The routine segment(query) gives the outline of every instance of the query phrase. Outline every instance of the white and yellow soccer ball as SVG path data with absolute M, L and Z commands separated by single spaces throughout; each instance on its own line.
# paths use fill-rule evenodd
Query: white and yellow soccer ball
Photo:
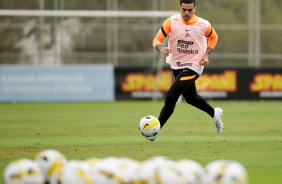
M 224 159 L 220 160 L 216 160 L 209 163 L 205 166 L 205 180 L 204 184 L 247 184 L 248 182 L 247 172 L 244 166 L 240 163 L 236 161 L 232 160 L 227 160 Z
M 180 181 L 181 178 L 177 177 L 177 173 L 173 171 L 176 165 L 175 161 L 163 156 L 155 156 L 141 162 L 141 168 L 139 174 L 141 179 L 140 180 L 147 184 L 154 184 L 158 183 L 167 184 L 175 184 L 173 183 L 183 184 Z
M 55 150 L 49 149 L 51 150 L 45 150 L 41 152 L 36 155 L 35 160 L 39 166 L 41 171 L 43 174 L 46 182 L 50 182 L 50 179 L 53 174 L 54 173 L 61 170 L 64 163 L 66 163 L 67 159 L 62 153 L 56 150 Z
M 177 167 L 179 172 L 182 176 L 185 182 L 185 183 L 194 184 L 202 184 L 204 180 L 205 175 L 205 171 L 202 165 L 201 165 L 197 162 L 195 160 L 189 159 L 181 159 L 177 161 Z
M 90 175 L 92 179 L 93 183 L 104 184 L 118 184 L 125 183 L 122 179 L 120 175 L 119 165 L 120 163 L 120 159 L 117 157 L 106 157 L 101 159 L 93 165 L 90 165 Z M 88 161 L 87 161 L 88 163 L 90 162 Z
M 43 175 L 40 170 L 39 166 L 37 164 L 34 160 L 28 159 L 24 158 L 26 159 L 19 159 L 12 162 L 5 168 L 4 173 L 4 183 L 7 184 L 42 184 L 44 183 L 44 179 Z
M 151 115 L 149 115 L 144 117 L 140 120 L 139 129 L 140 131 L 143 136 L 147 137 L 151 137 L 157 135 L 161 127 L 160 128 L 160 123 L 158 119 L 155 117 Z
M 72 159 L 74 160 L 68 160 L 63 166 L 60 183 L 63 184 L 94 184 L 90 174 L 90 164 L 86 161 L 82 160 L 78 160 Z

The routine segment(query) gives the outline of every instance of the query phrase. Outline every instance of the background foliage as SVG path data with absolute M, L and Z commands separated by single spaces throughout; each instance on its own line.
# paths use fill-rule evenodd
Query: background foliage
M 115 19 L 99 18 L 44 18 L 44 28 L 40 33 L 39 18 L 33 17 L 0 17 L 0 63 L 4 64 L 7 63 L 34 63 L 37 55 L 42 54 L 45 60 L 38 64 L 45 64 L 53 60 L 59 55 L 59 62 L 67 64 L 80 63 L 112 63 L 120 65 L 127 65 L 131 64 L 140 65 L 150 65 L 159 57 L 152 47 L 152 40 L 163 22 L 168 17 L 160 18 L 119 18 Z M 242 0 L 231 1 L 227 0 L 215 0 L 203 1 L 199 0 L 197 3 L 197 15 L 209 20 L 219 35 L 219 41 L 214 53 L 235 54 L 249 54 L 249 17 L 250 1 Z M 147 11 L 178 11 L 179 1 L 163 0 L 145 0 L 141 1 L 123 0 L 109 0 L 105 1 L 95 0 L 85 0 L 81 1 L 77 0 L 42 0 L 45 10 L 85 10 L 90 11 L 94 10 Z M 261 32 L 260 41 L 260 50 L 261 54 L 282 54 L 279 44 L 282 42 L 282 18 L 282 12 L 280 11 L 282 7 L 282 2 L 277 0 L 260 1 L 261 12 L 260 13 Z M 9 1 L 0 0 L 0 9 L 27 10 L 40 10 L 40 0 L 36 1 L 32 0 L 20 1 L 13 0 Z M 237 66 L 248 66 L 248 60 L 242 57 L 241 59 L 228 59 L 230 65 Z M 280 66 L 282 65 L 281 59 L 269 60 L 262 59 L 262 65 L 273 66 L 273 64 Z M 223 65 L 227 62 L 225 58 L 217 57 L 212 65 Z M 28 48 L 29 52 L 23 49 L 24 46 Z M 118 43 L 114 43 L 117 36 Z M 117 51 L 118 55 L 112 56 Z M 40 41 L 43 43 L 40 48 Z M 39 36 L 43 34 L 43 39 Z

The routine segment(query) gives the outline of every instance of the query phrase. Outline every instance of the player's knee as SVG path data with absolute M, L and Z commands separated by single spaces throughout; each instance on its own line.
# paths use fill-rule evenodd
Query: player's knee
M 186 97 L 185 100 L 188 104 L 192 104 L 193 103 L 193 99 L 190 97 Z
M 187 103 L 191 105 L 195 105 L 197 103 L 198 99 L 198 97 L 194 95 L 191 95 L 185 98 L 185 99 Z
M 197 95 L 191 95 L 185 98 L 186 102 L 191 105 L 195 106 L 196 105 L 202 101 L 203 101 L 203 98 L 200 96 L 196 94 Z

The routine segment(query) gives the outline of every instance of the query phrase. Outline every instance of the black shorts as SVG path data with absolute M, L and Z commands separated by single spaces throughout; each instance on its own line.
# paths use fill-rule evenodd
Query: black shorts
M 178 70 L 173 70 L 173 74 L 175 78 L 175 80 L 168 92 L 168 93 L 173 94 L 177 101 L 179 97 L 182 94 L 185 98 L 189 96 L 189 97 L 193 97 L 196 95 L 197 97 L 197 92 L 195 82 L 198 79 L 199 75 L 199 74 L 192 70 L 188 69 L 182 69 Z

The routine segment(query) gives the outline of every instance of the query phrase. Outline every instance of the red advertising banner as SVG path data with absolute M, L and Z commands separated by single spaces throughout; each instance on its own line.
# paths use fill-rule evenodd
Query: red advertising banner
M 261 69 L 243 68 L 239 69 L 235 68 L 232 69 L 228 68 L 206 68 L 203 74 L 197 79 L 196 84 L 197 89 L 200 95 L 207 99 L 230 100 L 248 100 L 271 99 L 282 99 L 282 69 L 273 68 Z M 163 70 L 157 75 L 155 69 L 143 68 L 116 68 L 115 71 L 116 86 L 115 87 L 116 99 L 151 99 L 154 97 L 163 98 L 173 82 L 173 75 L 170 69 Z
M 223 70 L 222 72 L 218 73 L 204 73 L 197 79 L 196 84 L 197 89 L 200 95 L 205 97 L 206 98 L 226 98 L 228 97 L 228 93 L 236 93 L 238 89 L 237 78 L 237 70 Z
M 253 78 L 253 81 L 250 82 L 249 87 L 249 91 L 252 93 L 259 93 L 259 97 L 262 98 L 274 98 L 278 97 L 282 98 L 282 74 L 276 73 L 256 73 Z
M 143 68 L 133 68 L 127 69 L 122 68 L 122 69 L 115 69 L 116 87 L 116 95 L 117 93 L 116 99 L 150 99 L 154 97 L 160 98 L 164 98 L 165 94 L 173 83 L 173 75 L 171 70 L 162 70 L 158 75 L 154 70 Z

